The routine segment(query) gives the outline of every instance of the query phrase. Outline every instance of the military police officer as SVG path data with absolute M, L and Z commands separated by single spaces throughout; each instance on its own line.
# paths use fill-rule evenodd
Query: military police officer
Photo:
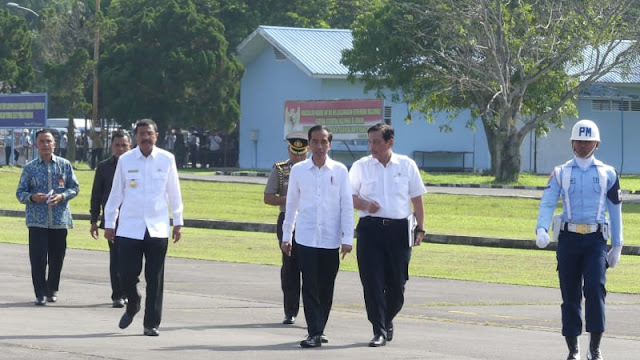
M 306 159 L 308 150 L 308 141 L 304 132 L 292 132 L 287 135 L 289 160 L 287 160 L 275 163 L 273 167 L 267 182 L 264 194 L 264 202 L 269 205 L 280 206 L 280 211 L 277 222 L 277 236 L 281 246 L 283 233 L 282 227 L 284 219 L 288 181 L 291 167 L 295 164 Z M 300 273 L 300 269 L 298 264 L 296 246 L 293 246 L 291 256 L 282 255 L 281 280 L 281 287 L 283 292 L 284 302 L 284 310 L 285 316 L 282 324 L 293 324 L 299 311 L 299 303 L 301 286 Z M 293 241 L 295 245 L 295 235 Z
M 570 350 L 567 360 L 580 360 L 578 338 L 582 331 L 581 305 L 584 292 L 586 331 L 591 334 L 587 359 L 601 360 L 600 341 L 605 328 L 606 267 L 615 267 L 619 260 L 623 244 L 621 202 L 619 180 L 615 169 L 596 159 L 593 155 L 599 146 L 600 138 L 599 130 L 595 123 L 589 120 L 579 120 L 572 129 L 571 140 L 574 158 L 562 165 L 556 167 L 549 179 L 541 200 L 536 229 L 537 236 L 536 245 L 543 249 L 549 242 L 548 230 L 559 196 L 562 196 L 563 213 L 553 218 L 554 232 L 558 237 L 557 256 L 559 281 L 562 297 L 562 333 Z M 611 238 L 611 248 L 607 253 L 607 240 Z M 605 208 L 610 218 L 605 215 Z

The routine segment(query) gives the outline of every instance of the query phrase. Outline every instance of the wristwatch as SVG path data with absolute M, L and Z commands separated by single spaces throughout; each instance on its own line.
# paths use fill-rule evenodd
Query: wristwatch
M 425 231 L 423 229 L 418 227 L 415 231 L 417 232 L 415 233 L 423 233 L 424 235 Z

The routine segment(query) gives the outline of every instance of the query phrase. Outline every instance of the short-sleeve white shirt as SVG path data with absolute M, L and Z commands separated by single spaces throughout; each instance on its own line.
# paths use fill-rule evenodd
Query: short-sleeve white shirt
M 415 161 L 406 156 L 393 153 L 386 167 L 371 155 L 361 158 L 352 165 L 349 175 L 353 195 L 367 201 L 375 201 L 380 205 L 380 209 L 374 214 L 358 209 L 359 217 L 371 216 L 395 219 L 407 218 L 411 213 L 411 198 L 425 194 L 426 190 Z

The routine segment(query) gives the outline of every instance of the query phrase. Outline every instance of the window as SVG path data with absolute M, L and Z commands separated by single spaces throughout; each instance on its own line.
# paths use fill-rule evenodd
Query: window
M 392 111 L 392 107 L 390 106 L 384 106 L 383 109 L 383 123 L 389 125 L 391 125 Z
M 592 100 L 592 111 L 611 111 L 618 112 L 622 111 L 631 112 L 640 112 L 640 101 L 634 100 Z
M 286 60 L 286 58 L 285 54 L 280 51 L 279 49 L 275 48 L 274 47 L 274 51 L 275 59 L 278 60 Z

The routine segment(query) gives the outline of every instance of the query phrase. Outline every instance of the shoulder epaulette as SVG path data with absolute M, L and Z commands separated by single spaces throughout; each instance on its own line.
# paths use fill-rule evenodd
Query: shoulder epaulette
M 284 184 L 285 176 L 289 176 L 288 175 L 290 171 L 289 162 L 290 161 L 286 160 L 284 161 L 276 162 L 274 165 L 277 171 L 278 175 L 278 188 L 277 195 L 280 195 L 282 192 Z

